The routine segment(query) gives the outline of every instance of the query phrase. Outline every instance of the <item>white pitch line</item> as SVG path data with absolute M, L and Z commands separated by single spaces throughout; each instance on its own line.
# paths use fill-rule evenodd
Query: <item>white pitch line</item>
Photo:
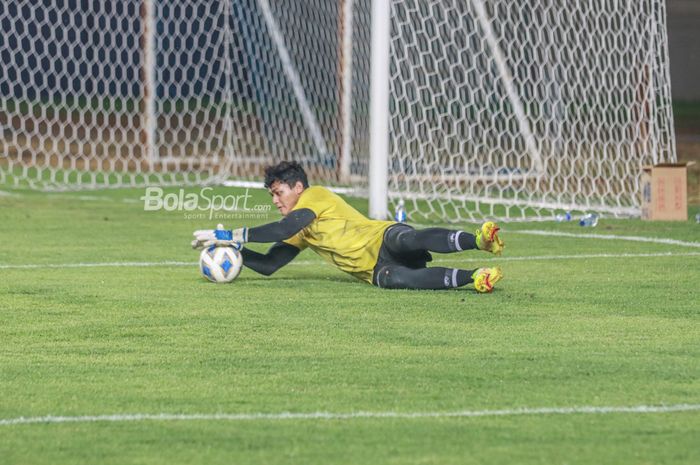
M 700 256 L 700 252 L 686 252 L 682 253 L 664 252 L 656 253 L 631 253 L 609 254 L 605 253 L 597 254 L 552 255 L 538 256 L 524 256 L 508 257 L 498 256 L 496 257 L 490 256 L 478 258 L 472 258 L 438 259 L 429 263 L 443 263 L 447 262 L 452 263 L 456 261 L 528 261 L 555 260 L 589 259 L 602 258 L 643 258 L 666 257 L 677 257 Z
M 608 240 L 629 241 L 637 242 L 654 243 L 669 245 L 674 245 L 686 247 L 700 248 L 700 242 L 692 242 L 663 238 L 655 238 L 639 236 L 624 236 L 600 234 L 584 233 L 579 234 L 553 231 L 537 230 L 508 230 L 507 234 L 520 234 L 546 236 L 582 238 Z
M 160 262 L 118 262 L 84 263 L 49 264 L 35 264 L 13 265 L 0 265 L 0 269 L 29 269 L 60 268 L 82 268 L 105 267 L 145 267 L 168 266 L 196 266 L 195 262 L 164 261 Z
M 437 259 L 429 263 L 475 262 L 488 261 L 526 261 L 559 260 L 591 259 L 600 258 L 643 258 L 666 257 L 681 257 L 700 256 L 700 252 L 686 252 L 682 253 L 664 252 L 653 253 L 589 254 L 559 255 L 500 257 L 485 256 L 468 258 L 461 256 L 452 259 L 448 258 Z M 0 265 L 0 269 L 45 269 L 114 267 L 137 267 L 182 266 L 197 266 L 197 262 L 167 261 L 160 262 L 108 262 L 86 263 L 46 264 Z M 301 260 L 292 262 L 288 265 L 303 266 L 326 263 L 322 261 Z
M 204 414 L 171 414 L 167 413 L 153 414 L 125 414 L 78 416 L 62 416 L 22 417 L 7 419 L 0 419 L 0 426 L 35 424 L 83 423 L 106 422 L 172 421 L 271 421 L 294 420 L 342 420 L 365 419 L 409 419 L 432 418 L 460 418 L 535 415 L 607 414 L 625 413 L 634 414 L 646 414 L 700 411 L 700 404 L 677 404 L 673 405 L 645 405 L 616 407 L 612 406 L 592 406 L 525 408 L 490 410 L 473 410 L 418 412 L 397 412 L 393 411 L 377 412 L 360 411 L 349 413 L 318 412 L 306 413 L 283 412 L 279 413 L 248 413 L 230 414 L 226 413 Z

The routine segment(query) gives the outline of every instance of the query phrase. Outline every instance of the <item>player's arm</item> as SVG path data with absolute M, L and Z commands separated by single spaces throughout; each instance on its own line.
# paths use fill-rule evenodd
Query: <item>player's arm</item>
M 244 266 L 266 276 L 270 275 L 294 259 L 299 254 L 300 250 L 295 246 L 282 242 L 277 242 L 270 248 L 266 254 L 263 254 L 244 248 L 241 251 Z
M 316 217 L 315 213 L 311 209 L 303 208 L 302 209 L 291 211 L 280 221 L 259 226 L 247 229 L 246 242 L 270 243 L 273 242 L 280 242 L 293 236 L 303 229 L 311 224 Z
M 245 227 L 232 230 L 224 230 L 223 225 L 218 225 L 216 230 L 198 230 L 193 233 L 195 238 L 192 242 L 192 247 L 198 249 L 213 246 L 230 246 L 240 249 L 242 244 L 247 242 L 270 243 L 279 242 L 290 238 L 312 223 L 317 215 L 310 209 L 302 208 L 291 212 L 280 221 L 252 228 Z

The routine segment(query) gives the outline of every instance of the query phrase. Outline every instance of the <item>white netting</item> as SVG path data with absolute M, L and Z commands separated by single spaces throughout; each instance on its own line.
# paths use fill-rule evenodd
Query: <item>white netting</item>
M 217 182 L 230 178 L 258 178 L 264 164 L 291 158 L 303 161 L 315 182 L 352 184 L 362 192 L 367 183 L 369 106 L 370 0 L 127 0 L 108 2 L 42 0 L 0 3 L 0 181 L 43 188 L 86 188 Z M 389 185 L 391 200 L 406 199 L 411 220 L 548 217 L 560 209 L 595 210 L 617 215 L 638 214 L 638 182 L 640 165 L 675 160 L 668 72 L 664 0 L 392 0 Z
M 658 0 L 501 0 L 441 1 L 403 0 L 393 3 L 392 17 L 391 190 L 394 196 L 415 199 L 412 216 L 457 220 L 487 217 L 549 217 L 558 209 L 593 210 L 619 215 L 638 214 L 640 165 L 675 159 L 667 62 L 664 1 Z
M 341 173 L 342 149 L 349 161 L 351 132 L 366 130 L 366 122 L 352 123 L 352 95 L 342 76 L 349 75 L 350 52 L 343 52 L 342 24 L 346 15 L 341 3 L 326 0 L 284 2 L 277 0 L 195 1 L 125 0 L 106 2 L 44 0 L 0 3 L 0 55 L 3 65 L 0 71 L 0 177 L 5 181 L 42 188 L 86 188 L 217 182 L 230 177 L 259 176 L 262 166 L 276 160 L 293 158 L 302 161 L 317 180 L 350 180 L 366 171 L 357 161 L 345 163 L 345 171 Z M 346 40 L 352 49 L 368 51 L 367 44 L 353 44 L 351 35 Z

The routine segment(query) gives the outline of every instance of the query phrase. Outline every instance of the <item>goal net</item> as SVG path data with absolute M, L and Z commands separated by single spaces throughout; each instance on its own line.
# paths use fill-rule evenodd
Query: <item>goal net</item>
M 367 172 L 350 160 L 352 134 L 366 132 L 366 82 L 352 82 L 352 54 L 357 54 L 356 69 L 368 68 L 368 41 L 353 42 L 353 37 L 368 37 L 369 15 L 352 28 L 352 13 L 358 6 L 330 0 L 298 1 L 262 0 L 174 0 L 125 0 L 117 2 L 100 2 L 43 0 L 36 2 L 0 2 L 0 55 L 3 63 L 0 74 L 0 176 L 8 182 L 46 189 L 69 189 L 138 186 L 149 184 L 213 184 L 231 178 L 257 178 L 265 165 L 285 158 L 302 161 L 317 182 L 355 182 Z M 366 79 L 369 73 L 357 71 Z
M 0 182 L 43 189 L 74 189 L 222 183 L 227 180 L 259 180 L 263 166 L 282 159 L 297 159 L 306 165 L 313 182 L 351 186 L 358 195 L 367 195 L 370 153 L 371 0 L 130 0 L 103 2 L 41 0 L 39 2 L 0 2 Z M 549 218 L 563 210 L 596 211 L 618 216 L 638 215 L 640 166 L 675 159 L 670 93 L 664 0 L 392 0 L 390 9 L 388 191 L 391 202 L 405 201 L 410 221 L 474 221 L 484 218 Z
M 484 0 L 427 2 L 419 0 L 404 0 L 392 3 L 390 191 L 413 200 L 414 216 L 454 218 L 504 217 L 508 218 L 549 217 L 562 210 L 593 210 L 614 215 L 638 215 L 640 166 L 675 159 L 668 66 L 664 2 L 657 0 Z

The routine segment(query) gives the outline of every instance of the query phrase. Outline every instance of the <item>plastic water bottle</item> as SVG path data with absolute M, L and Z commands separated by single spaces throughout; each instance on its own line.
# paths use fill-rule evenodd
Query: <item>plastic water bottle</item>
M 585 227 L 594 227 L 597 225 L 598 219 L 598 215 L 593 213 L 592 213 L 584 215 L 580 220 L 579 223 L 580 226 Z
M 406 213 L 404 205 L 404 201 L 402 199 L 398 201 L 397 207 L 395 213 L 394 219 L 398 222 L 403 223 L 406 221 Z
M 700 224 L 700 213 L 698 213 L 697 215 L 696 213 L 695 220 L 696 218 L 696 223 Z
M 564 214 L 557 214 L 555 217 L 556 221 L 559 222 L 571 221 L 572 217 L 570 212 L 568 211 Z

